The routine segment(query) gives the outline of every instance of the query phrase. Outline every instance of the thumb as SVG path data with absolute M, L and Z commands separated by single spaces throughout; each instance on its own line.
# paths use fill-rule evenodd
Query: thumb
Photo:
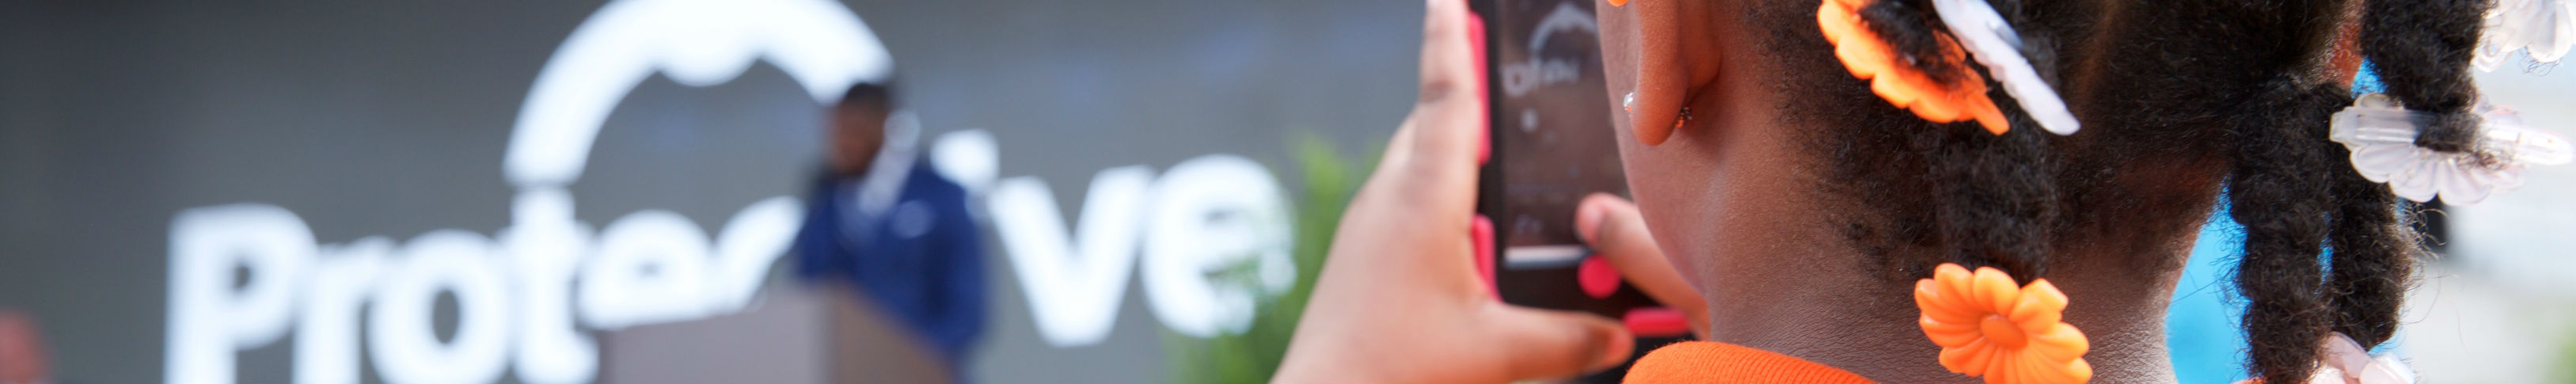
M 1504 354 L 1498 363 L 1509 380 L 1517 382 L 1522 381 L 1566 378 L 1614 367 L 1628 360 L 1634 349 L 1634 339 L 1622 324 L 1603 317 L 1583 312 L 1536 309 L 1495 303 L 1489 307 L 1490 315 L 1480 316 L 1488 330 L 1478 334 L 1490 336 L 1490 348 L 1483 348 L 1484 353 Z
M 1634 203 L 1615 196 L 1596 193 L 1585 198 L 1578 207 L 1576 226 L 1581 237 L 1615 268 L 1623 278 L 1659 303 L 1685 314 L 1689 328 L 1701 339 L 1708 338 L 1707 303 L 1695 286 L 1690 283 L 1660 249 Z

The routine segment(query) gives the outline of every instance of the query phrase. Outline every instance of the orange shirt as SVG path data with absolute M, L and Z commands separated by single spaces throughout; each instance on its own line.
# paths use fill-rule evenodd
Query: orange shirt
M 1622 381 L 1626 383 L 1649 384 L 1682 383 L 1807 383 L 1830 384 L 1873 384 L 1867 378 L 1840 369 L 1772 352 L 1717 342 L 1684 342 L 1658 348 L 1636 362 Z

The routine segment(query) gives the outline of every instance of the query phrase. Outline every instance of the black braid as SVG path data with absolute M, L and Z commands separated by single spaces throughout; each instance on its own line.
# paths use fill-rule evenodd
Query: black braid
M 2483 14 L 2493 5 L 2493 0 L 2367 0 L 2364 8 L 2360 49 L 2375 65 L 2376 72 L 2388 87 L 2387 92 L 2410 109 L 2435 113 L 2416 139 L 2418 145 L 2442 151 L 2457 152 L 2471 150 L 2475 142 L 2478 120 L 2469 110 L 2476 98 L 2476 90 L 2468 71 L 2481 30 Z
M 1933 225 L 1930 229 L 1951 254 L 1943 259 L 1971 267 L 1996 266 L 2023 282 L 2037 278 L 2046 272 L 2049 231 L 2057 227 L 2060 193 L 2051 177 L 2061 168 L 2050 154 L 2047 138 L 2000 87 L 1989 87 L 1989 94 L 2017 127 L 2000 137 L 1965 122 L 1900 131 L 1916 153 L 1925 153 L 1923 160 L 1878 164 L 1882 166 L 1912 166 L 1936 186 L 1929 196 L 1943 202 L 1924 214 L 1933 218 L 1927 223 L 1980 223 L 1976 225 Z M 1879 0 L 1858 11 L 1868 28 L 1879 35 L 1909 65 L 1939 83 L 1952 83 L 1962 65 L 1981 76 L 1984 70 L 1965 57 L 1944 57 L 1947 49 L 1956 49 L 1956 42 L 1945 44 L 1943 39 L 1952 39 L 1927 0 Z M 1907 122 L 1906 126 L 1928 124 L 1918 120 Z
M 1969 123 L 1956 123 L 1942 129 L 1925 129 L 1922 133 L 1948 142 L 1933 149 L 1929 172 L 1941 183 L 1937 193 L 1944 202 L 1935 213 L 1941 223 L 1980 223 L 1978 225 L 1940 225 L 1941 236 L 1955 254 L 1947 260 L 1971 267 L 1992 265 L 2012 275 L 2017 281 L 2029 282 L 2046 274 L 2051 232 L 2060 226 L 2058 184 L 2052 179 L 2061 167 L 2056 157 L 2050 156 L 2046 133 L 2009 103 L 2000 103 L 2016 128 L 1999 137 Z M 1999 86 L 1990 90 L 1991 96 L 2004 100 Z
M 2330 266 L 2331 274 L 2324 291 L 2329 298 L 2328 305 L 2334 315 L 2333 329 L 2349 336 L 2365 347 L 2375 345 L 2393 336 L 2401 309 L 2403 294 L 2412 278 L 2415 259 L 2426 253 L 2420 246 L 2413 225 L 2413 218 L 2385 184 L 2370 181 L 2346 167 L 2335 172 L 2332 187 L 2336 209 L 2329 239 L 2333 255 Z M 2340 145 L 2331 148 L 2335 158 L 2349 158 L 2349 153 Z
M 2435 117 L 2417 122 L 2424 126 L 2415 143 L 2430 149 L 2455 152 L 2475 150 L 2479 119 L 2469 111 L 2478 96 L 2468 66 L 2481 32 L 2483 15 L 2494 3 L 2490 0 L 2367 0 L 2364 4 L 2360 47 L 2387 88 L 2386 92 L 2410 109 L 2433 113 Z M 2370 182 L 2346 167 L 2335 173 L 2334 191 L 2338 208 L 2331 244 L 2335 252 L 2331 280 L 2325 288 L 2333 313 L 2333 327 L 2367 347 L 2392 338 L 2406 287 L 2412 277 L 2415 259 L 2430 254 L 2421 247 L 2414 220 L 2384 184 Z M 2332 153 L 2349 156 L 2340 146 Z
M 2330 154 L 2335 144 L 2325 139 L 2324 121 L 2351 100 L 2330 88 L 2309 86 L 2285 76 L 2248 107 L 2267 112 L 2243 113 L 2234 126 L 2243 143 L 2238 148 L 2228 192 L 2235 209 L 2230 210 L 2233 219 L 2245 228 L 2243 252 L 2235 281 L 2240 293 L 2250 299 L 2242 320 L 2249 344 L 2250 367 L 2264 382 L 2279 383 L 2305 382 L 2318 358 L 2317 342 L 2329 331 L 2326 301 L 2319 293 L 2324 271 L 2318 259 L 2328 231 L 2330 167 L 2350 167 Z

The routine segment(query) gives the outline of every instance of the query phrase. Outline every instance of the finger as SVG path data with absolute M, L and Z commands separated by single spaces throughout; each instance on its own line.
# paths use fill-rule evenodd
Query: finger
M 1634 204 L 1624 199 L 1606 194 L 1594 194 L 1584 199 L 1578 207 L 1576 227 L 1579 235 L 1617 270 L 1628 283 L 1635 286 L 1655 300 L 1684 314 L 1692 331 L 1705 340 L 1709 326 L 1706 302 L 1697 289 L 1681 276 L 1656 243 Z
M 1457 230 L 1468 228 L 1475 198 L 1474 134 L 1481 134 L 1481 92 L 1474 91 L 1477 81 L 1466 25 L 1472 24 L 1462 0 L 1427 0 L 1420 100 L 1390 141 L 1381 163 L 1354 198 L 1343 221 L 1339 239 L 1362 240 L 1366 238 L 1419 239 L 1460 235 Z M 1378 250 L 1413 255 L 1460 255 L 1456 257 L 1418 257 L 1399 264 L 1404 271 L 1455 271 L 1459 288 L 1473 286 L 1472 267 L 1463 235 L 1457 249 Z M 1336 251 L 1345 244 L 1451 244 L 1396 240 L 1387 242 L 1336 241 Z
M 1485 108 L 1480 59 L 1475 51 L 1482 42 L 1475 40 L 1474 31 L 1478 23 L 1460 0 L 1427 0 L 1424 36 L 1420 60 L 1420 82 L 1419 99 L 1404 128 L 1411 132 L 1404 159 L 1399 160 L 1408 191 L 1421 199 L 1407 199 L 1456 212 L 1461 217 L 1471 210 L 1477 160 L 1484 138 Z
M 1634 338 L 1620 323 L 1589 313 L 1528 308 L 1496 303 L 1489 306 L 1489 315 L 1480 316 L 1487 331 L 1477 334 L 1488 338 L 1490 348 L 1475 348 L 1477 352 L 1503 354 L 1497 362 L 1506 379 L 1514 382 L 1547 379 L 1566 378 L 1614 367 L 1626 361 L 1634 350 Z

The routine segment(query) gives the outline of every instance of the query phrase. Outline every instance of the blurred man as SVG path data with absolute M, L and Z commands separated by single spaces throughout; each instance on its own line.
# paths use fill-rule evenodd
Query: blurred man
M 881 313 L 891 314 L 940 359 L 951 379 L 959 379 L 966 352 L 983 327 L 985 312 L 985 284 L 979 227 L 967 212 L 965 191 L 958 184 L 941 176 L 912 149 L 920 127 L 908 112 L 899 112 L 889 85 L 864 83 L 853 86 L 830 111 L 828 167 L 816 181 L 805 221 L 796 241 L 799 275 L 831 281 L 847 281 Z

